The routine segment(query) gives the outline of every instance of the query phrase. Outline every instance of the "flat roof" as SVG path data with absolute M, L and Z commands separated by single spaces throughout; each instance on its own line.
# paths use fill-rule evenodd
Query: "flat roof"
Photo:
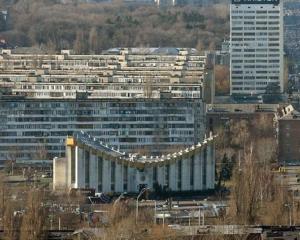
M 232 4 L 269 4 L 278 5 L 280 2 L 280 0 L 232 0 Z

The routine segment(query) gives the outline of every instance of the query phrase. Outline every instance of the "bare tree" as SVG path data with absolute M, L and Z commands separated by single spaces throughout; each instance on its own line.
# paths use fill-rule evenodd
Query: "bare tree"
M 110 221 L 110 225 L 105 231 L 103 238 L 104 240 L 127 239 L 139 239 L 143 240 L 158 239 L 176 239 L 177 233 L 166 227 L 164 228 L 160 225 L 153 224 L 153 209 L 141 208 L 139 212 L 139 220 L 136 224 L 135 217 L 135 210 L 134 202 L 119 202 L 118 205 L 120 206 L 113 206 L 111 209 Z
M 262 221 L 264 224 L 273 225 L 288 225 L 289 221 L 289 212 L 288 214 L 289 209 L 286 208 L 286 203 L 292 203 L 292 198 L 291 196 L 286 189 L 277 182 L 277 183 L 273 182 L 273 191 L 268 200 L 263 202 L 263 205 L 261 209 L 261 215 Z
M 15 146 L 13 146 L 9 148 L 9 152 L 7 156 L 7 161 L 5 163 L 6 168 L 12 176 L 14 173 L 14 167 L 15 165 L 20 152 L 20 151 L 19 147 Z
M 28 195 L 25 215 L 23 217 L 21 228 L 21 239 L 24 240 L 37 240 L 44 239 L 45 235 L 46 223 L 46 216 L 47 216 L 45 208 L 42 207 L 42 203 L 45 196 L 43 191 L 39 190 L 32 190 L 28 192 Z
M 287 224 L 287 213 L 292 209 L 286 209 L 286 205 L 290 206 L 294 205 L 291 199 L 291 195 L 277 179 L 277 177 L 271 170 L 269 159 L 273 156 L 273 151 L 264 151 L 263 148 L 257 149 L 257 147 L 261 142 L 256 145 L 252 143 L 243 152 L 241 164 L 236 166 L 233 176 L 232 186 L 230 200 L 230 207 L 228 215 L 234 223 L 253 224 Z M 268 148 L 269 143 L 265 143 L 264 148 Z
M 45 144 L 41 143 L 40 143 L 37 148 L 35 152 L 32 154 L 33 159 L 40 160 L 46 160 L 48 155 L 48 152 L 46 147 Z
M 74 44 L 74 49 L 76 53 L 81 54 L 86 54 L 88 51 L 88 45 L 86 39 L 86 35 L 84 31 L 82 30 L 78 30 L 76 34 L 76 38 Z
M 9 240 L 13 240 L 18 239 L 19 235 L 21 218 L 22 216 L 15 210 L 20 206 L 16 206 L 16 204 L 9 198 L 11 193 L 11 189 L 6 185 L 4 180 L 5 176 L 1 173 L 0 174 L 0 203 L 1 215 L 1 219 L 3 230 L 3 235 L 4 239 Z
M 224 65 L 216 65 L 215 68 L 215 82 L 216 94 L 222 95 L 227 94 L 229 94 L 230 90 L 229 70 L 229 67 Z
M 97 29 L 94 27 L 92 28 L 91 29 L 89 33 L 89 45 L 90 53 L 98 53 L 99 51 L 99 46 L 98 41 L 99 37 Z
M 5 207 L 3 221 L 4 239 L 9 240 L 15 240 L 19 238 L 19 234 L 21 218 L 22 217 L 19 212 L 15 211 L 15 209 L 10 201 L 7 201 Z
M 144 95 L 146 98 L 150 98 L 152 97 L 153 87 L 152 79 L 151 78 L 147 78 L 145 79 L 144 80 Z
M 258 186 L 260 170 L 259 166 L 255 162 L 253 158 L 253 149 L 251 146 L 244 156 L 243 163 L 241 166 L 237 166 L 234 173 L 234 184 L 232 189 L 231 204 L 231 213 L 235 219 L 241 223 L 248 224 L 254 224 L 257 220 L 260 200 L 259 197 L 259 190 Z
M 249 143 L 250 135 L 249 122 L 245 120 L 235 121 L 231 120 L 230 125 L 230 130 L 229 128 L 230 134 L 230 144 L 233 148 L 240 149 L 245 149 L 247 144 Z

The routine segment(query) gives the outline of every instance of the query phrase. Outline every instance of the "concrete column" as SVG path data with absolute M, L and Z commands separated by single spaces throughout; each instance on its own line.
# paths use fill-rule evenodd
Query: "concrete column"
M 53 185 L 52 187 L 54 191 L 55 191 L 55 190 L 57 186 L 58 185 L 56 176 L 57 174 L 56 157 L 55 159 L 54 157 L 52 165 L 53 169 Z
M 157 170 L 157 174 L 158 184 L 160 184 L 163 188 L 165 183 L 164 178 L 164 166 L 159 167 L 158 165 Z
M 202 189 L 202 181 L 201 176 L 202 178 L 201 165 L 201 151 L 197 151 L 199 152 L 195 152 L 194 165 L 194 190 L 198 190 L 197 191 Z
M 211 168 L 210 157 L 211 159 L 210 151 L 211 147 L 210 149 L 210 145 L 207 145 L 207 153 L 206 168 L 206 189 L 209 189 L 209 187 L 211 184 Z
M 208 145 L 207 160 L 207 189 L 212 189 L 214 188 L 215 178 L 215 163 L 214 148 L 214 144 L 212 143 Z
M 137 173 L 136 175 L 136 169 L 131 167 L 128 167 L 128 192 L 136 192 L 138 191 L 136 177 Z
M 80 188 L 84 188 L 85 186 L 85 174 L 84 157 L 84 150 L 76 146 L 76 167 L 75 165 L 76 171 L 76 182 L 75 187 Z
M 67 185 L 67 163 L 66 159 L 60 158 L 55 157 L 53 160 L 53 170 L 54 168 L 53 175 L 53 190 L 63 190 L 63 191 L 70 187 L 71 186 Z
M 203 169 L 204 157 L 203 148 L 201 148 L 201 151 L 199 153 L 199 159 L 200 167 L 199 171 L 200 177 L 199 175 L 200 184 L 199 182 L 200 188 L 200 190 L 203 190 Z
M 213 183 L 212 187 L 215 188 L 215 181 L 216 175 L 215 177 L 216 170 L 215 172 L 216 168 L 216 157 L 215 152 L 216 154 L 215 149 L 215 142 L 212 142 L 211 146 L 212 148 L 212 154 L 211 152 L 212 160 L 212 177 Z
M 207 154 L 208 156 L 207 152 L 208 154 L 207 145 L 204 149 L 203 147 L 203 159 L 202 164 L 203 162 L 202 167 L 202 175 L 203 173 L 202 177 L 203 185 L 202 183 L 203 189 L 204 190 L 208 189 L 207 188 L 207 159 L 208 157 Z
M 115 176 L 116 174 L 115 187 L 115 191 L 118 192 L 123 192 L 123 166 L 120 164 L 116 163 Z
M 104 175 L 103 159 L 101 155 L 101 157 L 97 156 L 96 155 L 97 173 L 97 192 L 102 192 L 103 190 L 103 173 Z M 102 187 L 100 190 L 98 187 L 98 186 L 100 183 Z M 99 157 L 101 160 L 101 164 L 99 164 L 99 160 L 98 162 Z M 101 166 L 102 164 L 102 168 Z M 100 172 L 101 170 L 101 174 Z
M 66 174 L 66 184 L 69 188 L 71 185 L 71 163 L 72 159 L 71 155 L 72 151 L 72 147 L 70 146 L 66 146 L 66 171 L 67 169 Z
M 111 165 L 110 160 L 107 160 L 103 158 L 103 185 L 102 189 L 103 187 L 103 192 L 111 192 Z
M 153 189 L 153 167 L 148 167 L 147 169 L 146 167 L 147 177 L 148 175 L 147 182 L 148 188 Z
M 139 177 L 138 184 L 146 184 L 148 188 L 153 186 L 150 185 L 150 181 L 152 181 L 151 177 L 152 175 L 152 171 L 150 171 L 150 168 L 144 168 L 143 172 L 139 172 Z M 143 176 L 146 178 L 141 177 Z
M 190 190 L 190 161 L 188 157 L 184 157 L 182 160 L 182 191 L 186 191 Z
M 177 162 L 170 164 L 170 173 L 169 182 L 169 186 L 172 191 L 176 191 L 177 189 Z
M 176 173 L 176 180 L 175 178 L 176 184 L 176 191 L 181 191 L 182 188 L 182 160 L 177 160 L 175 164 L 176 168 L 175 175 Z M 180 180 L 180 184 L 179 186 L 179 182 Z M 180 165 L 181 167 L 179 167 Z
M 78 146 L 75 146 L 75 158 L 74 156 L 75 162 L 75 181 L 73 187 L 76 188 L 78 187 Z
M 98 173 L 97 169 L 98 171 L 97 164 L 97 156 L 91 153 L 93 152 L 90 152 L 90 153 L 90 172 L 89 170 L 90 174 L 90 187 L 95 189 L 97 192 L 97 181 Z

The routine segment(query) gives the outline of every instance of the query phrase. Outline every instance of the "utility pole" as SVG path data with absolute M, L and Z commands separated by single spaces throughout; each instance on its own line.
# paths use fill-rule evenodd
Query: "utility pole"
M 142 195 L 144 192 L 148 190 L 148 188 L 143 188 L 137 197 L 136 202 L 136 215 L 135 219 L 136 217 L 135 222 L 137 225 L 138 217 L 138 203 L 139 199 Z

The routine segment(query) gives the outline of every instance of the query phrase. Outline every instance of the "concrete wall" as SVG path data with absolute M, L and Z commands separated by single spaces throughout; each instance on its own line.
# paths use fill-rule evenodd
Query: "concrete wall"
M 155 181 L 153 180 L 154 168 L 153 166 L 142 169 L 138 169 L 132 166 L 127 166 L 128 172 L 128 176 L 127 189 L 124 189 L 124 163 L 118 163 L 112 164 L 114 160 L 103 156 L 102 183 L 102 190 L 98 188 L 98 173 L 99 175 L 98 157 L 93 150 L 75 146 L 75 175 L 76 177 L 75 184 L 71 184 L 70 179 L 71 174 L 69 165 L 71 164 L 69 154 L 68 156 L 68 160 L 54 160 L 54 187 L 60 186 L 72 188 L 93 188 L 97 191 L 108 192 L 138 192 L 141 184 L 145 185 L 150 188 L 153 188 Z M 215 176 L 215 164 L 214 147 L 213 142 L 209 142 L 205 147 L 199 148 L 195 151 L 184 153 L 182 159 L 171 162 L 167 162 L 161 165 L 157 165 L 157 183 L 163 187 L 167 187 L 173 191 L 196 191 L 214 188 Z M 85 163 L 87 161 L 86 156 L 89 156 L 89 185 L 86 187 L 85 174 L 86 174 Z M 113 166 L 115 166 L 115 177 L 113 180 L 111 175 Z M 178 187 L 179 173 L 181 176 L 181 187 Z M 169 165 L 169 176 L 167 180 L 166 170 Z M 193 176 L 193 184 L 191 184 L 191 173 Z M 179 161 L 181 161 L 181 172 L 179 166 Z M 67 149 L 67 154 L 72 153 Z M 114 183 L 114 190 L 112 187 L 112 183 Z M 89 150 L 89 154 L 84 153 Z M 203 154 L 205 150 L 207 154 Z M 204 170 L 206 173 L 204 176 Z
M 279 149 L 279 161 L 282 163 L 300 163 L 300 119 L 283 119 L 279 121 L 278 143 Z
M 55 169 L 55 171 L 53 173 L 53 190 L 64 190 L 69 187 L 68 180 L 67 175 L 68 177 L 68 168 L 67 159 L 65 158 L 54 158 L 53 163 L 53 169 Z

